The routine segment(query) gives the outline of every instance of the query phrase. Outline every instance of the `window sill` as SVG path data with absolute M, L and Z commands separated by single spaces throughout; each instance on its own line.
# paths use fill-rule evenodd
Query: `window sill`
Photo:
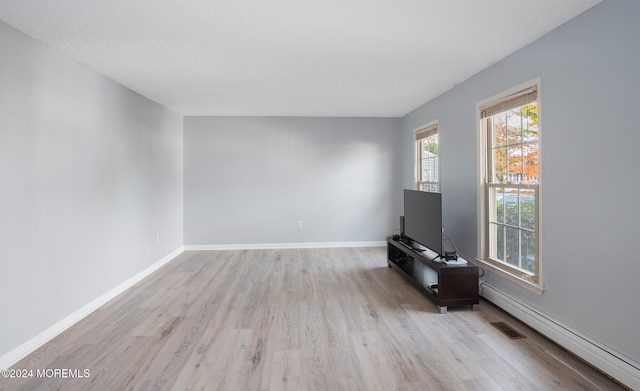
M 502 268 L 498 267 L 491 262 L 480 258 L 475 258 L 479 263 L 488 270 L 519 285 L 520 286 L 538 295 L 543 296 L 544 290 L 540 283 L 538 284 L 509 271 Z

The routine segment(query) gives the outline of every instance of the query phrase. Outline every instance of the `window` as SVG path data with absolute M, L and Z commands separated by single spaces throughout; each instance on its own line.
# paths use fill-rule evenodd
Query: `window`
M 539 238 L 540 238 L 539 200 L 540 172 L 540 135 L 538 93 L 538 82 L 479 105 L 480 126 L 482 137 L 482 201 L 480 259 L 494 269 L 533 287 L 532 289 L 541 292 L 542 287 Z
M 415 130 L 416 158 L 415 160 L 416 164 L 415 174 L 416 182 L 416 189 L 424 191 L 439 192 L 440 188 L 439 161 L 438 126 L 438 122 L 433 122 Z

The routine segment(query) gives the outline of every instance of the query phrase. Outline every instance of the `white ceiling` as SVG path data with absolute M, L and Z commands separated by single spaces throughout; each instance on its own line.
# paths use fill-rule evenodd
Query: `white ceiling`
M 1 0 L 0 20 L 137 92 L 184 115 L 319 116 L 397 117 L 402 116 L 591 7 L 602 0 L 181 0 Z

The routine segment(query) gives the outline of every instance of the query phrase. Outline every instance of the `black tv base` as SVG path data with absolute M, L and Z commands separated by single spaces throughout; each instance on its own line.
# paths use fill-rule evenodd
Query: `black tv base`
M 387 236 L 388 266 L 396 270 L 428 298 L 437 305 L 440 313 L 446 313 L 449 306 L 462 306 L 469 305 L 474 310 L 478 310 L 479 300 L 479 270 L 478 266 L 470 262 L 458 265 L 450 265 L 432 260 L 438 255 L 428 250 L 423 252 L 415 251 L 411 246 Z

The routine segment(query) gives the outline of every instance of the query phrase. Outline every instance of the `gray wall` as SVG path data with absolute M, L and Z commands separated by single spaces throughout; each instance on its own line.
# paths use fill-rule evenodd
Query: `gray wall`
M 152 264 L 182 245 L 182 117 L 154 103 L 0 23 L 0 298 L 0 356 L 19 346 Z M 160 243 L 156 244 L 156 234 L 160 234 Z
M 185 173 L 184 178 L 184 245 L 209 245 L 325 242 L 382 241 L 398 225 L 400 190 L 400 180 L 396 175 L 399 171 L 400 119 L 241 117 L 185 117 L 184 134 Z M 297 221 L 303 221 L 303 229 L 297 229 Z
M 412 131 L 418 125 L 440 117 L 444 227 L 466 254 L 476 255 L 477 128 L 475 120 L 476 102 L 539 76 L 542 78 L 541 98 L 542 164 L 542 255 L 544 262 L 545 293 L 540 297 L 489 272 L 486 277 L 489 282 L 518 299 L 606 346 L 640 363 L 640 340 L 637 336 L 640 314 L 638 310 L 640 263 L 635 249 L 640 231 L 639 184 L 637 178 L 637 158 L 640 135 L 637 110 L 640 105 L 640 53 L 638 49 L 640 1 L 606 1 L 407 115 L 402 121 L 404 187 L 412 184 Z

